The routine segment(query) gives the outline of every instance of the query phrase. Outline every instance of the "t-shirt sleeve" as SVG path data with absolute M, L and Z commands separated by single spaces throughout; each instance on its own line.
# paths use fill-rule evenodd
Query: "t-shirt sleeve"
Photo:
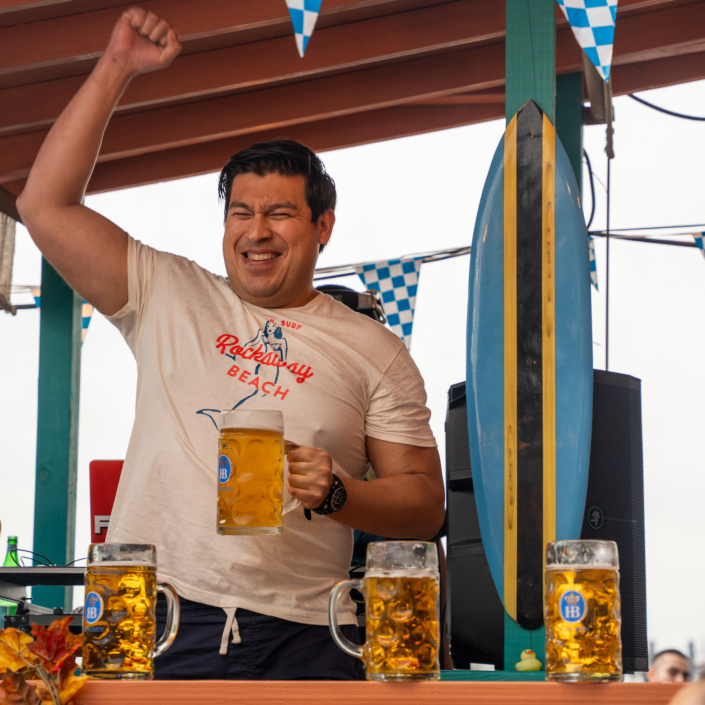
M 159 252 L 128 236 L 128 302 L 119 312 L 106 318 L 117 327 L 135 355 L 140 331 L 149 300 L 154 289 L 156 261 Z
M 436 447 L 437 445 L 429 424 L 431 412 L 426 403 L 426 394 L 422 377 L 418 369 L 406 348 L 402 347 L 387 369 L 372 395 L 368 409 L 365 425 L 366 435 L 380 440 L 422 447 Z

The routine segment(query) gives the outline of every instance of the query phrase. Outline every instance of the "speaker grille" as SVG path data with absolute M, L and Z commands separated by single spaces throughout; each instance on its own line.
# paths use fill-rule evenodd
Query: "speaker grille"
M 595 370 L 594 377 L 592 442 L 586 510 L 582 530 L 582 539 L 614 540 L 618 545 L 620 562 L 620 586 L 622 609 L 622 635 L 625 672 L 648 669 L 648 648 L 646 624 L 646 586 L 643 489 L 643 463 L 640 380 L 626 375 Z

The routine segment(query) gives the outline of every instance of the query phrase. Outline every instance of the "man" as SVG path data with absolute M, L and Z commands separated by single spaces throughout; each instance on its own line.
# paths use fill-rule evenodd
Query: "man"
M 138 368 L 136 416 L 108 535 L 110 542 L 155 544 L 160 578 L 173 584 L 183 599 L 180 633 L 169 652 L 155 661 L 157 678 L 360 678 L 359 662 L 337 649 L 328 635 L 326 604 L 331 587 L 346 576 L 352 547 L 352 528 L 387 537 L 431 539 L 443 522 L 443 485 L 437 448 L 429 427 L 422 380 L 402 342 L 387 330 L 314 289 L 312 281 L 319 250 L 330 240 L 335 219 L 335 186 L 316 156 L 303 146 L 286 140 L 256 145 L 233 156 L 221 173 L 220 191 L 225 200 L 224 258 L 228 279 L 213 275 L 188 260 L 148 248 L 81 203 L 111 113 L 133 75 L 167 66 L 181 50 L 177 34 L 164 19 L 133 7 L 118 20 L 104 56 L 47 135 L 17 206 L 38 247 L 70 285 L 119 328 L 136 357 Z M 213 410 L 237 408 L 282 410 L 287 439 L 300 446 L 289 454 L 289 491 L 302 505 L 285 516 L 281 536 L 242 537 L 218 536 L 215 530 L 216 433 Z M 349 600 L 338 616 L 351 639 L 356 633 L 353 605 Z M 370 462 L 379 479 L 362 481 Z M 308 522 L 303 508 L 316 512 Z
M 679 651 L 674 649 L 668 649 L 660 652 L 654 656 L 646 677 L 648 682 L 686 682 L 690 681 L 691 675 L 691 669 L 689 659 Z

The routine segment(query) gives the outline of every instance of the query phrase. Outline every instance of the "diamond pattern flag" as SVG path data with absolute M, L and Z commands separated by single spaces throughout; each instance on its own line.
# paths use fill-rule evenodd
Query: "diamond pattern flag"
M 405 343 L 409 349 L 411 344 L 413 321 L 420 269 L 423 257 L 404 260 L 394 259 L 356 267 L 356 271 L 365 286 L 381 293 L 384 311 L 391 328 Z
M 95 308 L 84 300 L 82 303 L 82 320 L 81 341 L 82 345 L 86 337 L 88 328 Z M 32 287 L 31 290 L 32 295 L 35 301 L 36 309 L 41 307 L 41 287 Z
M 695 240 L 696 245 L 699 249 L 705 258 L 705 247 L 704 243 L 705 237 L 705 231 L 700 233 L 694 233 L 693 236 Z
M 609 80 L 612 57 L 617 6 L 618 0 L 557 0 L 565 15 L 579 44 L 605 81 Z
M 594 247 L 594 241 L 592 236 L 588 235 L 589 258 L 590 268 L 590 276 L 592 285 L 594 286 L 596 290 L 599 290 L 598 284 L 596 259 Z
M 293 24 L 296 42 L 300 56 L 303 57 L 311 36 L 314 30 L 319 11 L 321 6 L 322 0 L 286 0 L 286 1 Z

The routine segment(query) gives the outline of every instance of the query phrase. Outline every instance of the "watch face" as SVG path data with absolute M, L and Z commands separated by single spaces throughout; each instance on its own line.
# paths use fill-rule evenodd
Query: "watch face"
M 346 491 L 344 487 L 338 487 L 334 492 L 331 498 L 331 509 L 335 512 L 340 511 L 343 507 L 346 501 L 347 495 Z

